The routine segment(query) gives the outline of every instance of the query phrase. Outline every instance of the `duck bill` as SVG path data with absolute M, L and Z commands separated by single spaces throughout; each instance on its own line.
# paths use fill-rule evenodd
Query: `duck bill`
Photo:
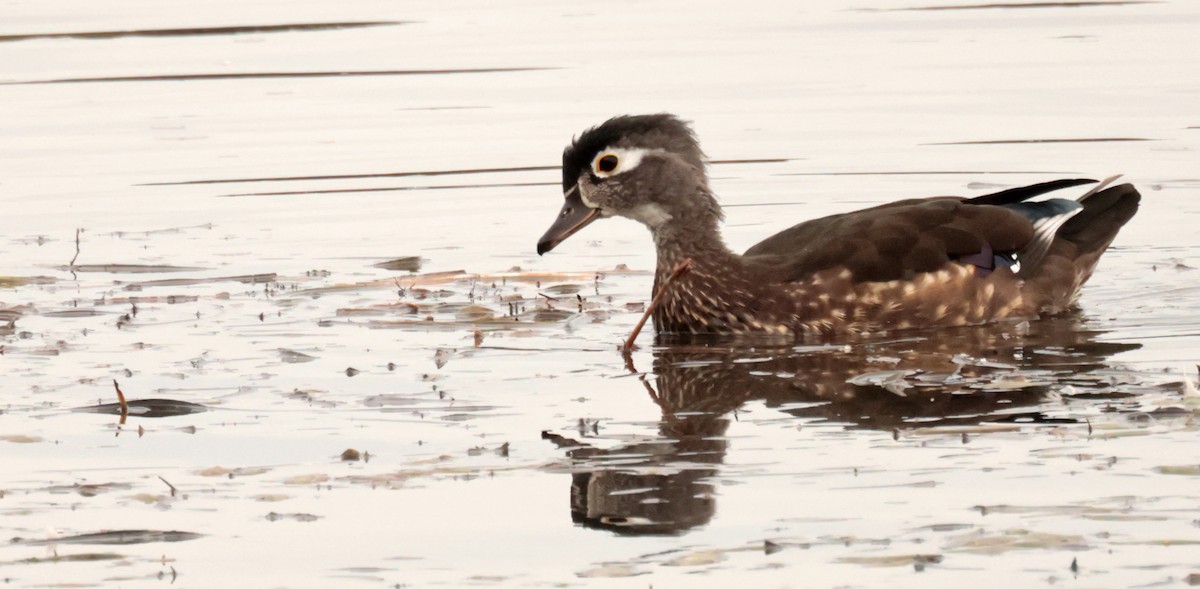
M 579 195 L 578 187 L 574 187 L 568 192 L 563 206 L 557 218 L 537 244 L 537 251 L 539 255 L 549 252 L 560 243 L 592 222 L 600 216 L 600 211 L 586 206 L 582 201 Z

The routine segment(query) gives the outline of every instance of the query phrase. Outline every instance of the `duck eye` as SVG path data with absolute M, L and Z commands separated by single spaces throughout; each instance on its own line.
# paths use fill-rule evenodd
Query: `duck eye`
M 618 167 L 619 161 L 618 157 L 612 154 L 608 154 L 599 159 L 596 164 L 597 170 L 604 173 L 611 173 Z

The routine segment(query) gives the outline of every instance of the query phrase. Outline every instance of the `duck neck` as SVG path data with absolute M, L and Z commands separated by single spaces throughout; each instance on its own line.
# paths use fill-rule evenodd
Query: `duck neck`
M 705 266 L 714 265 L 732 266 L 736 255 L 729 250 L 722 239 L 716 217 L 700 218 L 692 219 L 679 219 L 673 218 L 652 230 L 657 252 L 658 274 L 670 273 L 676 265 L 686 259 L 691 259 L 692 263 Z
M 657 265 L 653 289 L 654 297 L 660 301 L 654 312 L 655 327 L 660 332 L 705 332 L 717 330 L 725 323 L 729 313 L 741 313 L 752 303 L 741 296 L 752 288 L 740 256 L 730 251 L 721 238 L 716 217 L 706 219 L 694 219 L 680 223 L 669 223 L 654 229 L 654 237 L 657 248 Z M 674 274 L 684 260 L 691 260 L 688 270 L 681 274 Z
M 719 226 L 723 216 L 719 205 L 704 183 L 698 183 L 689 189 L 695 191 L 686 198 L 677 198 L 679 193 L 658 195 L 633 215 L 650 228 L 656 245 L 657 261 L 653 293 L 659 303 L 654 312 L 654 325 L 659 332 L 716 332 L 743 329 L 741 322 L 752 317 L 759 286 L 753 273 L 749 272 L 742 257 L 729 250 L 722 238 Z M 690 260 L 689 270 L 671 279 L 674 272 L 684 260 Z
M 720 230 L 723 213 L 717 201 L 703 182 L 686 190 L 693 193 L 686 199 L 661 195 L 661 204 L 651 204 L 641 210 L 640 220 L 650 228 L 656 245 L 660 269 L 664 263 L 674 264 L 689 256 L 695 262 L 703 262 L 707 260 L 722 260 L 735 256 L 724 243 Z M 684 206 L 677 205 L 681 202 L 687 202 Z

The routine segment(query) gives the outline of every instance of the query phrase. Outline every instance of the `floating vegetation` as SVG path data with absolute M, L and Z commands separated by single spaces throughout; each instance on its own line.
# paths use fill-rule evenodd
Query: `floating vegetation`
M 62 536 L 46 539 L 21 541 L 27 545 L 77 544 L 98 545 L 126 545 L 165 542 L 181 542 L 203 538 L 202 534 L 180 531 L 139 530 L 117 530 Z
M 374 267 L 389 270 L 398 271 L 415 272 L 419 271 L 422 265 L 422 258 L 415 256 L 408 256 L 377 263 L 371 265 Z

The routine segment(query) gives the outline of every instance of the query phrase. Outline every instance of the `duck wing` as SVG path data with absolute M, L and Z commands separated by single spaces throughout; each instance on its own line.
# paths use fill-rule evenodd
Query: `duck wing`
M 1083 207 L 1075 200 L 1062 199 L 1028 202 L 1032 198 L 1060 189 L 1096 182 L 1084 179 L 1068 179 L 1021 187 L 975 198 L 943 197 L 905 200 L 801 223 L 755 245 L 745 252 L 746 261 L 781 282 L 799 281 L 819 271 L 836 267 L 850 270 L 856 281 L 885 281 L 910 279 L 920 273 L 936 271 L 951 261 L 974 264 L 987 271 L 1002 263 L 1013 266 L 1019 257 L 1021 275 L 1035 270 L 1059 229 Z

